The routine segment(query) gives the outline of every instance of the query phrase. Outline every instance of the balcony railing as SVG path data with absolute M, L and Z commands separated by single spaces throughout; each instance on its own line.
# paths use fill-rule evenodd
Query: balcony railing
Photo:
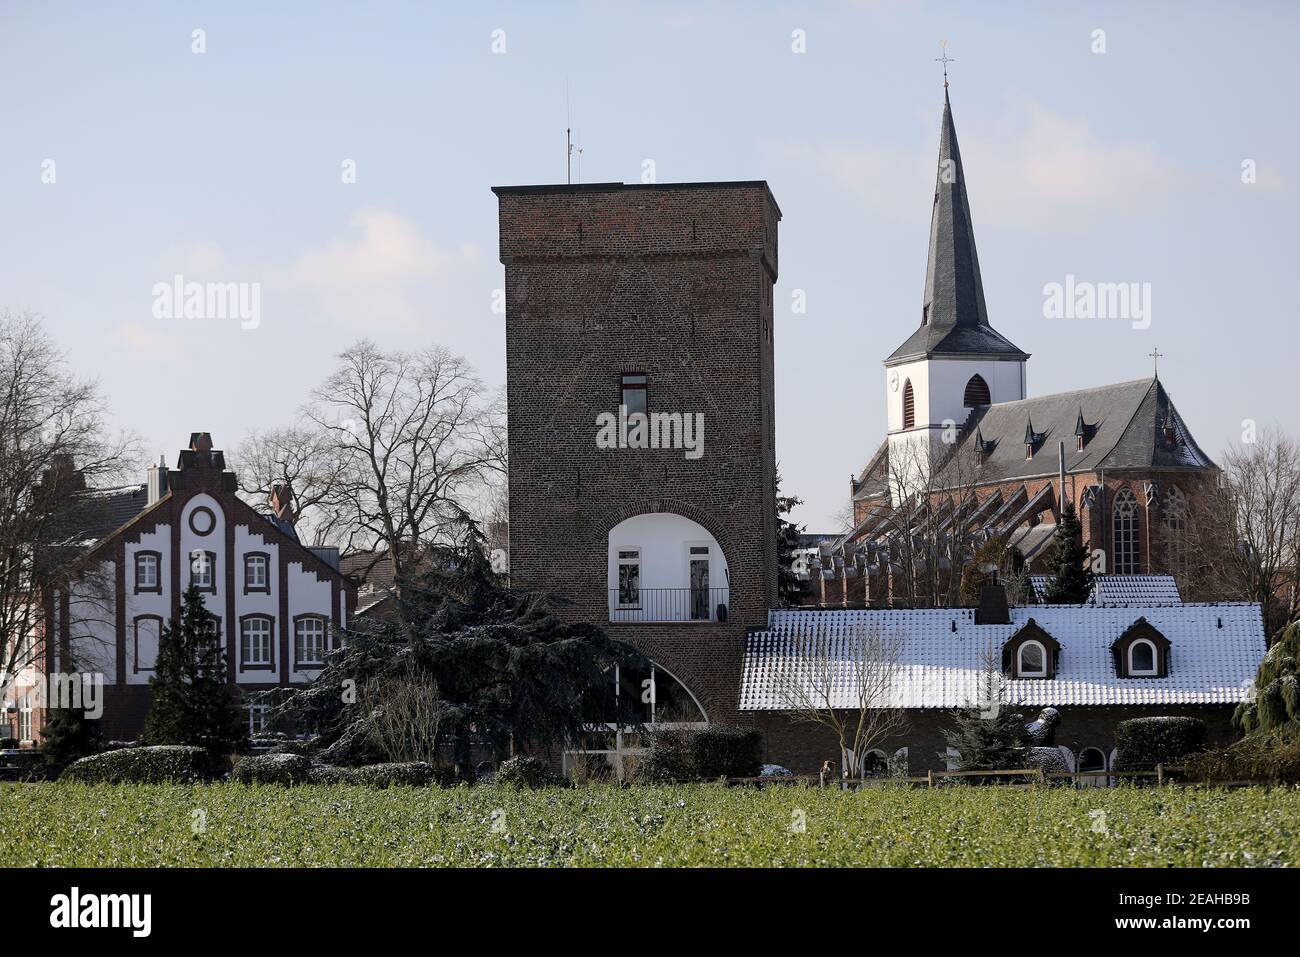
M 728 613 L 729 589 L 725 587 L 717 588 L 680 587 L 676 588 L 661 588 L 609 589 L 609 621 L 614 622 L 693 622 L 726 621 Z

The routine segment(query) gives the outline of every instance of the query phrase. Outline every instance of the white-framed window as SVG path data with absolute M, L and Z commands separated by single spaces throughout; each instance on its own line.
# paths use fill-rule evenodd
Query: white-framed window
M 619 548 L 617 555 L 617 573 L 618 577 L 617 598 L 619 607 L 635 607 L 640 605 L 641 597 L 641 550 L 637 548 Z
M 272 663 L 272 645 L 273 623 L 271 618 L 266 616 L 252 616 L 244 619 L 241 625 L 241 659 L 244 667 L 270 667 Z
M 1047 676 L 1047 653 L 1043 644 L 1034 640 L 1029 640 L 1021 644 L 1017 652 L 1017 677 L 1030 678 Z
M 154 552 L 142 552 L 136 554 L 135 559 L 136 580 L 135 587 L 137 592 L 148 591 L 156 591 L 160 590 L 159 569 L 159 555 Z
M 248 728 L 250 736 L 255 736 L 265 733 L 269 726 L 269 707 L 261 704 L 253 704 L 248 706 Z
M 190 553 L 190 583 L 201 590 L 215 590 L 215 553 L 199 550 L 195 550 Z
M 325 618 L 317 616 L 303 616 L 295 621 L 295 661 L 300 666 L 323 666 L 327 650 L 326 643 L 327 628 Z
M 19 726 L 18 737 L 21 742 L 33 742 L 33 712 L 31 691 L 23 692 L 19 702 Z
M 259 553 L 251 553 L 245 556 L 245 589 L 251 591 L 264 591 L 269 589 L 269 564 L 267 555 Z
M 1157 649 L 1153 642 L 1147 639 L 1135 639 L 1128 649 L 1129 665 L 1128 672 L 1130 676 L 1154 676 L 1158 674 L 1157 663 Z

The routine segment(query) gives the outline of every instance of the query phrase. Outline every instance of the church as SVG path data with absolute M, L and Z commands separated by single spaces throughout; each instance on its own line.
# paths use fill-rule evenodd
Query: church
M 1026 369 L 1031 356 L 992 327 L 986 306 L 965 175 L 946 85 L 920 325 L 884 359 L 887 419 L 886 437 L 850 484 L 853 528 L 812 557 L 810 602 L 824 605 L 943 604 L 942 597 L 901 578 L 917 575 L 910 553 L 918 534 L 951 573 L 984 541 L 1000 535 L 1038 572 L 1044 568 L 1059 515 L 1067 502 L 1075 504 L 1097 574 L 1171 574 L 1183 585 L 1187 558 L 1184 539 L 1189 499 L 1218 469 L 1197 443 L 1158 376 L 1048 395 L 1028 397 Z

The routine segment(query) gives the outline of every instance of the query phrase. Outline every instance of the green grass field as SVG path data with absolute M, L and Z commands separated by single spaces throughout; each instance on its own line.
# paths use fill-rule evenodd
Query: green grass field
M 956 788 L 851 792 L 783 787 L 763 791 L 706 786 L 620 789 L 599 787 L 527 792 L 490 788 L 371 790 L 357 787 L 131 786 L 54 784 L 0 785 L 0 866 L 833 866 L 1295 866 L 1300 859 L 1300 791 L 1181 789 Z

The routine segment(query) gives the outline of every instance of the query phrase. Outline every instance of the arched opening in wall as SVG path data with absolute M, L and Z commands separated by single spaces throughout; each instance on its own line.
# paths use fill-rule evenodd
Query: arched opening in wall
M 1104 773 L 1107 769 L 1107 760 L 1104 752 L 1098 748 L 1088 747 L 1080 751 L 1078 759 L 1078 772 L 1082 774 L 1089 772 L 1099 772 L 1085 777 L 1077 778 L 1080 787 L 1105 787 L 1108 782 Z
M 1142 573 L 1140 538 L 1140 518 L 1136 499 L 1130 489 L 1124 486 L 1116 496 L 1113 507 L 1113 573 L 1129 575 Z
M 913 388 L 909 378 L 905 381 L 903 391 L 903 429 L 912 429 L 915 425 L 915 401 Z
M 688 733 L 709 724 L 706 712 L 695 696 L 675 675 L 653 662 L 647 662 L 644 667 L 615 667 L 612 671 L 612 697 L 606 699 L 609 714 L 593 714 L 591 722 L 584 731 L 579 747 L 562 753 L 562 765 L 565 776 L 581 781 L 626 781 L 634 776 L 648 745 L 647 736 L 654 733 Z M 627 724 L 625 720 L 636 720 L 640 725 Z
M 701 524 L 676 513 L 656 512 L 630 517 L 610 530 L 608 538 L 608 565 L 609 621 L 614 622 L 706 622 L 727 620 L 730 599 L 728 563 L 718 542 Z
M 987 383 L 980 374 L 974 374 L 966 385 L 964 394 L 963 405 L 968 408 L 987 405 L 991 404 L 991 394 Z

